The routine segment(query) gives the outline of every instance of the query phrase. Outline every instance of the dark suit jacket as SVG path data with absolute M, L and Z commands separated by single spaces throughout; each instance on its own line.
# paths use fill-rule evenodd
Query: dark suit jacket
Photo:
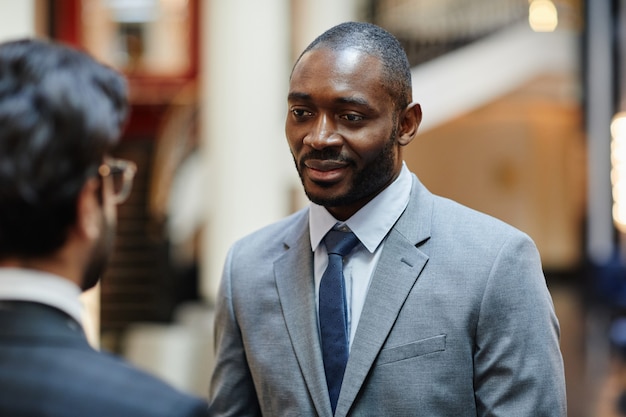
M 414 176 L 409 204 L 389 233 L 373 275 L 351 349 L 335 416 L 512 417 L 564 417 L 566 413 L 564 370 L 559 345 L 559 327 L 535 245 L 527 235 L 502 222 L 430 193 Z M 309 237 L 308 208 L 237 241 L 227 256 L 217 306 L 215 343 L 217 358 L 212 382 L 210 408 L 214 416 L 332 416 L 318 334 L 312 250 Z
M 96 351 L 89 345 L 81 328 L 73 319 L 55 308 L 36 303 L 0 301 L 0 417 L 129 417 L 168 416 L 193 417 L 208 416 L 205 402 L 177 391 L 161 381 L 133 368 L 114 356 Z

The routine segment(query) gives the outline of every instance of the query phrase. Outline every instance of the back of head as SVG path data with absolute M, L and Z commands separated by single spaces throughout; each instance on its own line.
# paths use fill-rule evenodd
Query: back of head
M 412 100 L 412 89 L 410 65 L 406 53 L 398 40 L 391 33 L 376 25 L 364 22 L 345 22 L 331 28 L 315 39 L 303 52 L 300 57 L 310 51 L 317 48 L 326 48 L 337 51 L 348 49 L 355 49 L 378 58 L 382 62 L 385 73 L 385 84 L 395 101 L 397 109 L 404 109 Z
M 122 76 L 84 53 L 66 46 L 40 40 L 21 40 L 0 44 L 0 259 L 8 257 L 36 257 L 51 254 L 65 242 L 69 226 L 75 221 L 77 197 L 86 180 L 95 175 L 104 156 L 118 141 L 127 113 L 126 85 Z

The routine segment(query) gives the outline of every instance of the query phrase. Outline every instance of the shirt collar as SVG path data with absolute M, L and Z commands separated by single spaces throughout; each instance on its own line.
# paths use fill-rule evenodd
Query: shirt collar
M 66 313 L 79 323 L 82 323 L 83 306 L 79 298 L 81 291 L 77 285 L 70 281 L 54 274 L 36 270 L 17 268 L 10 268 L 0 267 L 0 300 L 23 301 L 37 302 L 54 307 Z
M 412 185 L 412 180 L 410 172 L 403 161 L 402 169 L 397 179 L 345 222 L 340 222 L 336 219 L 322 206 L 314 203 L 310 203 L 309 221 L 311 246 L 314 252 L 326 234 L 331 229 L 337 224 L 345 225 L 352 230 L 369 252 L 373 253 L 391 229 L 408 204 Z

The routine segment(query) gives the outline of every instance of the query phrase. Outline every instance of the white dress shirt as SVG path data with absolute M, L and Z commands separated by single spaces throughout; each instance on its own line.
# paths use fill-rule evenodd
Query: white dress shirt
M 64 312 L 72 317 L 78 323 L 82 325 L 83 306 L 79 298 L 81 291 L 79 287 L 70 281 L 53 274 L 31 269 L 14 268 L 0 267 L 0 301 L 23 301 L 36 302 L 54 307 Z
M 385 238 L 408 204 L 412 185 L 412 180 L 410 172 L 404 163 L 397 179 L 345 222 L 339 222 L 322 206 L 312 203 L 310 205 L 309 221 L 311 246 L 314 253 L 314 274 L 317 304 L 319 310 L 319 287 L 321 278 L 328 263 L 328 259 L 325 245 L 320 244 L 328 231 L 337 225 L 341 227 L 346 226 L 358 237 L 361 243 L 344 259 L 344 273 L 348 314 L 348 326 L 350 337 L 350 347 L 354 338 L 369 286 L 370 281 L 381 254 Z

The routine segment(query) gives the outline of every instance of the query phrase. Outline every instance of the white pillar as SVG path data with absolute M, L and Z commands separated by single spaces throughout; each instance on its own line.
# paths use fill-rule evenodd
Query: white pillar
M 284 122 L 289 70 L 289 13 L 288 0 L 211 0 L 202 2 L 201 38 L 202 52 L 202 131 L 204 147 L 204 157 L 209 169 L 207 185 L 208 220 L 201 260 L 201 293 L 207 300 L 214 300 L 227 250 L 235 240 L 287 214 L 289 207 L 289 181 L 285 174 L 293 164 L 284 135 Z
M 292 0 L 293 34 L 292 52 L 293 60 L 297 58 L 305 47 L 318 36 L 328 29 L 337 24 L 347 21 L 357 20 L 358 10 L 360 4 L 359 0 L 317 0 L 313 1 L 309 0 Z
M 30 37 L 35 35 L 35 0 L 0 0 L 0 42 L 13 39 L 25 37 Z

